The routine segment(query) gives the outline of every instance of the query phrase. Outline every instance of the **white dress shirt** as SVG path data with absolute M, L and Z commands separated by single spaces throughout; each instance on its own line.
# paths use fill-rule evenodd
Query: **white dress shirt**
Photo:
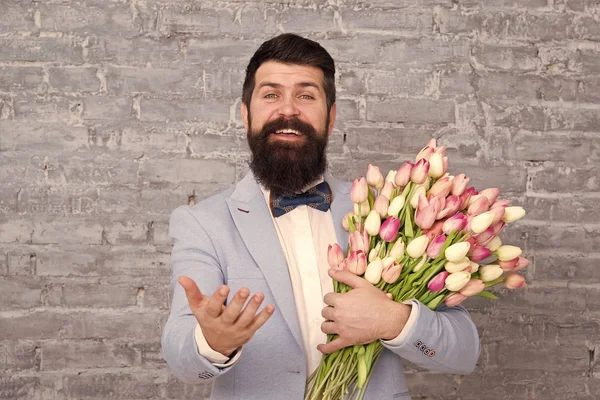
M 323 212 L 302 204 L 290 212 L 278 217 L 272 217 L 288 266 L 299 322 L 304 350 L 307 361 L 307 374 L 309 375 L 317 368 L 322 357 L 322 353 L 317 350 L 317 344 L 326 343 L 326 334 L 321 331 L 321 325 L 324 319 L 321 315 L 322 309 L 326 306 L 323 301 L 324 295 L 333 291 L 333 283 L 328 274 L 329 267 L 327 254 L 328 246 L 337 242 L 333 219 L 330 210 Z M 226 367 L 234 364 L 241 354 L 242 349 L 231 359 L 211 349 L 204 337 L 198 324 L 195 333 L 195 337 L 199 353 L 218 367 Z M 415 312 L 416 307 L 412 307 L 411 315 L 407 324 L 400 335 L 388 342 L 392 344 L 400 343 L 407 333 L 408 327 L 416 318 Z M 270 193 L 268 189 L 262 188 L 265 199 L 270 208 Z M 306 187 L 309 188 L 323 181 L 321 179 Z

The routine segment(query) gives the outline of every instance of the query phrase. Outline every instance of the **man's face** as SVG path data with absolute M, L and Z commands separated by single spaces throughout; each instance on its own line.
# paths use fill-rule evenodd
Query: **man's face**
M 297 191 L 317 178 L 324 172 L 326 165 L 325 149 L 335 121 L 336 109 L 334 104 L 328 116 L 327 111 L 326 96 L 323 86 L 323 73 L 319 68 L 308 66 L 283 64 L 278 62 L 269 61 L 261 65 L 255 74 L 255 85 L 250 104 L 250 110 L 242 103 L 241 111 L 252 153 L 251 169 L 260 182 L 268 188 L 275 191 Z

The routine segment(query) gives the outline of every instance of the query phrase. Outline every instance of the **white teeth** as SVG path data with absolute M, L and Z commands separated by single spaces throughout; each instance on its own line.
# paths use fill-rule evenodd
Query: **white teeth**
M 275 133 L 280 134 L 293 134 L 298 136 L 299 134 L 299 132 L 295 130 L 289 129 L 283 129 L 275 132 Z

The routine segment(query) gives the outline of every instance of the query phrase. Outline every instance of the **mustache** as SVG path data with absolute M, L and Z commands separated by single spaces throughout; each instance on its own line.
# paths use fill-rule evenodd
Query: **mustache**
M 311 138 L 315 136 L 316 132 L 313 126 L 309 124 L 302 121 L 295 117 L 291 118 L 280 117 L 280 118 L 269 122 L 265 124 L 261 130 L 260 134 L 263 138 L 279 130 L 286 129 L 290 129 L 295 130 L 308 137 Z

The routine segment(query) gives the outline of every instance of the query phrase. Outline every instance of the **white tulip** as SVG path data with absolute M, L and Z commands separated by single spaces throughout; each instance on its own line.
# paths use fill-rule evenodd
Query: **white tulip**
M 502 243 L 501 239 L 497 236 L 496 236 L 485 246 L 493 252 L 497 250 L 502 244 Z
M 366 271 L 364 275 L 364 278 L 371 283 L 375 285 L 379 283 L 382 274 L 383 268 L 383 264 L 381 259 L 378 258 L 373 261 L 367 265 Z
M 379 214 L 376 210 L 371 210 L 366 218 L 364 227 L 367 232 L 370 236 L 376 236 L 379 232 L 381 224 L 381 218 Z
M 478 234 L 483 232 L 493 223 L 494 214 L 488 211 L 480 214 L 473 218 L 471 222 L 471 229 L 474 233 Z
M 408 255 L 414 259 L 421 257 L 426 250 L 429 243 L 428 236 L 423 235 L 414 239 L 410 242 L 406 248 Z
M 354 203 L 354 211 L 355 215 L 362 217 L 364 217 L 368 215 L 370 211 L 370 205 L 368 201 L 368 200 L 360 204 L 360 207 L 359 206 L 359 204 Z M 359 211 L 359 207 L 360 209 L 360 213 Z
M 462 289 L 470 280 L 471 274 L 463 271 L 464 272 L 458 272 L 452 273 L 446 278 L 445 283 L 446 288 L 451 291 L 456 292 Z
M 513 206 L 511 207 L 507 207 L 505 208 L 505 212 L 502 219 L 504 223 L 509 223 L 513 222 L 522 218 L 526 213 L 523 207 L 517 206 Z
M 388 215 L 391 216 L 398 217 L 398 215 L 402 209 L 405 203 L 405 197 L 401 195 L 396 197 L 391 201 L 391 202 L 388 208 Z
M 415 209 L 416 209 L 418 205 L 419 196 L 422 194 L 426 196 L 426 188 L 422 185 L 417 185 L 413 192 L 412 197 L 411 195 L 410 203 L 414 210 Z
M 473 261 L 470 261 L 471 273 L 474 273 L 478 271 L 479 269 L 479 264 Z
M 445 257 L 448 261 L 453 262 L 458 262 L 462 260 L 467 254 L 470 249 L 470 242 L 460 242 L 452 245 L 448 247 L 445 251 Z
M 463 259 L 457 262 L 453 262 L 449 261 L 445 263 L 444 268 L 450 273 L 454 273 L 462 271 L 466 269 L 466 268 L 470 266 L 470 260 L 466 257 L 463 258 Z
M 496 251 L 497 257 L 499 261 L 509 261 L 514 259 L 518 257 L 522 254 L 522 250 L 519 247 L 510 245 L 501 245 Z
M 390 256 L 397 260 L 402 257 L 404 256 L 405 249 L 404 242 L 400 239 L 399 238 L 393 246 L 389 253 L 389 257 Z
M 481 268 L 479 272 L 480 276 L 480 278 L 483 282 L 487 282 L 492 281 L 498 278 L 503 274 L 503 270 L 502 269 L 499 265 L 495 264 L 491 264 L 481 267 Z

